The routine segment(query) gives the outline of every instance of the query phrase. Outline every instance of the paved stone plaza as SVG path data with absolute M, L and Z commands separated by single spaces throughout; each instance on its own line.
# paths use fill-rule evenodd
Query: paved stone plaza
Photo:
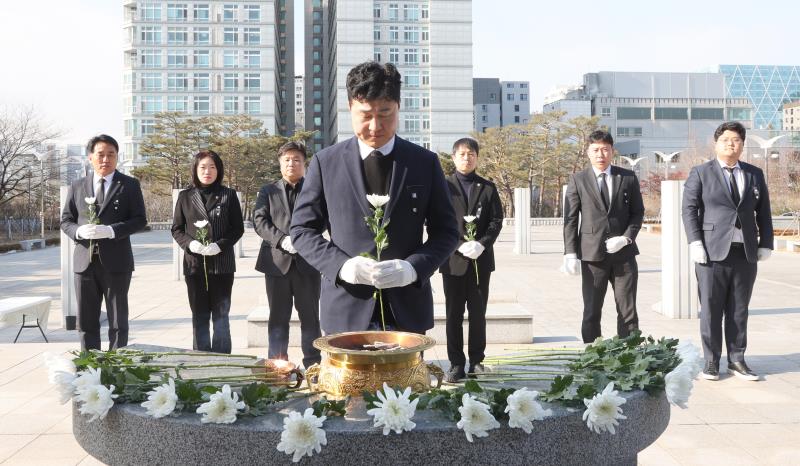
M 687 410 L 672 407 L 670 426 L 657 442 L 639 455 L 641 465 L 793 464 L 800 455 L 800 352 L 796 337 L 800 331 L 800 253 L 775 252 L 769 261 L 760 265 L 751 306 L 747 363 L 764 378 L 762 382 L 747 382 L 725 375 L 718 382 L 697 380 Z M 45 344 L 37 329 L 25 329 L 16 345 L 12 343 L 18 328 L 0 328 L 0 464 L 56 465 L 79 464 L 100 464 L 83 451 L 72 436 L 71 407 L 58 405 L 56 390 L 49 385 L 41 354 L 46 351 L 63 352 L 78 347 L 77 333 L 61 330 L 59 248 L 48 249 L 0 256 L 0 297 L 46 295 L 54 297 L 47 335 L 51 343 Z M 533 233 L 532 256 L 513 255 L 513 230 L 507 226 L 495 247 L 498 267 L 492 278 L 489 312 L 493 295 L 505 302 L 514 297 L 534 316 L 534 346 L 580 346 L 581 295 L 579 278 L 558 274 L 562 252 L 561 227 L 537 227 Z M 130 292 L 130 342 L 191 348 L 191 319 L 184 283 L 172 280 L 171 237 L 166 230 L 135 235 L 133 241 L 136 266 Z M 698 320 L 668 320 L 651 309 L 660 299 L 660 236 L 643 232 L 639 237 L 639 318 L 644 334 L 689 338 L 699 345 Z M 266 348 L 247 348 L 247 314 L 264 300 L 264 277 L 253 269 L 260 239 L 250 230 L 244 235 L 246 257 L 239 260 L 230 318 L 234 352 L 265 355 Z M 612 335 L 616 326 L 613 300 L 609 291 L 604 309 L 603 328 L 605 335 Z M 446 361 L 445 346 L 438 346 L 425 357 Z M 490 345 L 486 354 L 496 354 L 521 345 Z M 443 302 L 439 275 L 433 277 L 436 302 Z M 299 348 L 290 348 L 290 355 L 299 362 Z

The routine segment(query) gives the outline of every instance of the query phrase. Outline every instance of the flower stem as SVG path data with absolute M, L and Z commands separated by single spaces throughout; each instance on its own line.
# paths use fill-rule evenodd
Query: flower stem
M 476 285 L 479 285 L 479 281 L 478 270 L 477 260 L 473 260 L 474 267 L 475 269 L 476 281 Z

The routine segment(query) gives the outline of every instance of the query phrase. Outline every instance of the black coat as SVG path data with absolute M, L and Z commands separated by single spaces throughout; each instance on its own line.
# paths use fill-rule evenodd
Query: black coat
M 495 271 L 495 266 L 493 246 L 501 230 L 503 222 L 503 209 L 496 186 L 490 181 L 476 175 L 468 204 L 465 199 L 463 191 L 455 175 L 450 175 L 447 180 L 451 198 L 459 228 L 459 238 L 457 248 L 467 241 L 465 238 L 466 232 L 464 216 L 471 215 L 476 216 L 476 240 L 486 249 L 476 260 L 480 271 Z M 444 264 L 438 270 L 443 274 L 462 276 L 467 272 L 473 260 L 467 258 L 456 250 Z
M 234 246 L 244 233 L 243 217 L 237 194 L 233 189 L 221 186 L 209 197 L 208 202 L 204 204 L 199 189 L 192 187 L 181 192 L 176 203 L 171 231 L 174 239 L 185 252 L 183 266 L 185 275 L 204 274 L 204 263 L 202 255 L 193 253 L 188 249 L 191 241 L 196 240 L 198 228 L 193 224 L 201 220 L 209 220 L 208 231 L 209 242 L 217 243 L 222 252 L 214 256 L 206 256 L 206 265 L 208 274 L 221 274 L 234 273 L 236 269 L 235 264 Z

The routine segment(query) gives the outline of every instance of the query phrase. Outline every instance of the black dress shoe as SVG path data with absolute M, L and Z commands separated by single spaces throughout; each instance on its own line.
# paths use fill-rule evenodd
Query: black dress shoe
M 469 368 L 468 373 L 471 378 L 476 378 L 477 375 L 481 375 L 485 373 L 486 371 L 484 365 L 480 363 L 476 363 L 478 364 L 470 364 Z
M 712 361 L 706 361 L 705 366 L 701 374 L 702 377 L 707 380 L 719 380 L 719 363 Z
M 448 371 L 445 377 L 445 381 L 449 383 L 456 383 L 465 378 L 466 376 L 463 365 L 452 365 Z
M 751 371 L 744 361 L 739 361 L 737 362 L 729 362 L 728 367 L 728 372 L 744 380 L 755 381 L 759 380 L 759 376 L 755 373 Z

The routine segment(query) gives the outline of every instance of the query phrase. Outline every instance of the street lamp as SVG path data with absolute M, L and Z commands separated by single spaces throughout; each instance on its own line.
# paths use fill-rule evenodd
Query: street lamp
M 658 151 L 654 151 L 654 154 L 658 155 L 662 160 L 665 164 L 665 180 L 669 180 L 669 171 L 670 165 L 674 158 L 682 151 L 676 151 L 669 154 L 665 154 L 664 152 Z
M 769 158 L 777 159 L 780 154 L 774 153 L 770 155 L 768 152 L 778 140 L 786 136 L 785 134 L 783 135 L 779 135 L 767 140 L 755 135 L 751 135 L 750 138 L 755 141 L 759 144 L 760 148 L 764 150 L 765 168 L 765 184 L 769 187 L 769 175 L 768 166 Z M 760 159 L 760 155 L 755 155 L 753 156 Z

